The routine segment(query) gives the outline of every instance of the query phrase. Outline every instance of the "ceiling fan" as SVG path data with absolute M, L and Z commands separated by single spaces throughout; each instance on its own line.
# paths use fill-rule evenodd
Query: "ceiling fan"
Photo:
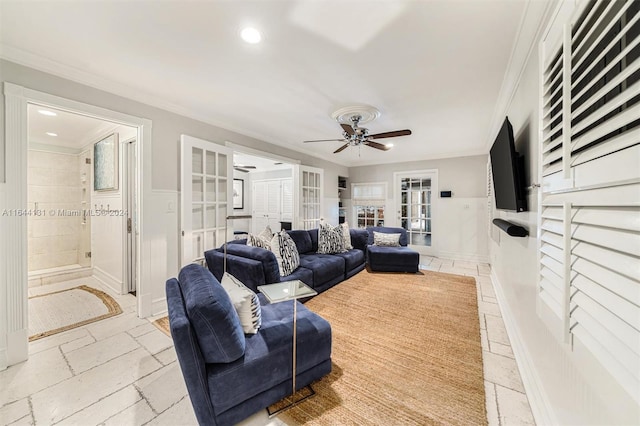
M 256 169 L 256 166 L 250 165 L 246 165 L 238 164 L 234 163 L 233 166 L 234 170 L 236 170 L 240 172 L 247 173 L 251 170 L 248 169 Z
M 359 146 L 363 145 L 385 151 L 389 150 L 390 146 L 380 143 L 374 141 L 374 139 L 379 139 L 410 135 L 413 133 L 409 129 L 386 132 L 374 134 L 369 134 L 367 129 L 363 127 L 359 127 L 358 124 L 363 117 L 360 115 L 352 115 L 350 118 L 352 124 L 339 123 L 343 130 L 343 139 L 337 139 L 315 140 L 302 141 L 305 143 L 335 141 L 341 141 L 346 143 L 333 152 L 334 154 L 342 151 L 350 146 Z

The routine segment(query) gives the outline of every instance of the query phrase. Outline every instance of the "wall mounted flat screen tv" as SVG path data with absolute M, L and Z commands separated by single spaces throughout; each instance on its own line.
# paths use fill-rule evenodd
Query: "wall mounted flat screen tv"
M 516 152 L 512 125 L 506 117 L 490 151 L 490 155 L 493 178 L 496 209 L 522 212 L 527 210 L 526 193 L 524 179 L 524 157 Z

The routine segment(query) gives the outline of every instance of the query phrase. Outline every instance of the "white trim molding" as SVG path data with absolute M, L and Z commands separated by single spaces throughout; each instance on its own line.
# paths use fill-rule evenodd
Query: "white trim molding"
M 537 424 L 542 425 L 555 425 L 559 424 L 556 417 L 544 388 L 542 381 L 538 375 L 532 358 L 521 335 L 518 327 L 515 321 L 515 317 L 510 308 L 508 303 L 502 286 L 493 268 L 490 275 L 498 303 L 520 374 L 531 409 L 532 413 Z

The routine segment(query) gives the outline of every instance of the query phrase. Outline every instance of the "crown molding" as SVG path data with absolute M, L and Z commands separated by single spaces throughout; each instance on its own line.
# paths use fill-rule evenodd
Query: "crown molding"
M 520 21 L 516 39 L 513 45 L 507 68 L 504 75 L 503 80 L 487 137 L 485 153 L 488 153 L 501 126 L 507 111 L 510 107 L 521 81 L 524 72 L 533 52 L 537 51 L 537 45 L 543 36 L 549 20 L 561 0 L 548 0 L 545 8 L 541 11 L 532 8 L 532 4 L 538 3 L 538 0 L 528 0 Z

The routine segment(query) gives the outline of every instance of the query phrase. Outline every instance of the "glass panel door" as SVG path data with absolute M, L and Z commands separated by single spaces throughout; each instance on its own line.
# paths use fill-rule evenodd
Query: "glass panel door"
M 181 168 L 181 221 L 183 242 L 181 260 L 183 266 L 203 256 L 205 251 L 219 246 L 227 240 L 225 235 L 226 227 L 226 218 L 229 214 L 231 188 L 232 164 L 232 152 L 227 148 L 214 143 L 187 136 L 181 135 L 181 151 L 182 155 Z
M 437 174 L 432 174 L 427 172 L 419 173 L 396 174 L 396 186 L 398 189 L 398 204 L 399 208 L 398 213 L 399 225 L 407 231 L 410 246 L 419 251 L 424 253 L 428 253 L 433 244 L 432 239 L 433 205 L 433 195 L 436 191 L 435 182 L 437 178 Z
M 323 187 L 323 171 L 322 169 L 305 166 L 297 166 L 298 170 L 296 183 L 299 187 L 300 198 L 298 208 L 297 222 L 293 225 L 295 229 L 310 229 L 317 228 L 322 215 Z

